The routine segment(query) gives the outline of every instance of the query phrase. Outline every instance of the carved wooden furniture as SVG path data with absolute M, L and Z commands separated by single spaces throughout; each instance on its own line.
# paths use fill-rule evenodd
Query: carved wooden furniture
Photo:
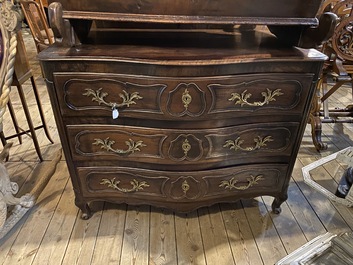
M 0 100 L 0 130 L 2 133 L 3 117 L 9 98 L 15 65 L 15 58 L 17 50 L 17 32 L 20 28 L 21 22 L 21 15 L 18 3 L 13 4 L 12 1 L 0 0 L 0 55 L 1 59 L 0 74 L 1 93 Z M 18 186 L 16 182 L 11 182 L 3 161 L 8 156 L 9 148 L 13 145 L 9 142 L 0 154 L 0 238 L 2 238 L 14 224 L 9 220 L 14 218 L 14 214 L 8 216 L 8 206 L 15 205 L 21 208 L 22 206 L 26 208 L 30 207 L 34 204 L 30 196 L 25 195 L 19 198 L 14 197 L 18 190 Z
M 54 38 L 53 33 L 50 27 L 49 27 L 47 19 L 42 2 L 38 0 L 37 1 L 27 0 L 21 0 L 21 6 L 29 27 L 35 43 L 37 51 L 39 52 L 46 48 L 50 45 L 54 43 Z
M 43 7 L 48 7 L 48 1 L 46 0 L 37 0 L 40 1 Z
M 180 211 L 187 211 L 220 202 L 226 202 L 263 195 L 275 196 L 272 207 L 275 212 L 280 212 L 280 204 L 286 200 L 288 184 L 306 123 L 311 101 L 325 57 L 315 50 L 296 48 L 282 43 L 285 25 L 295 25 L 296 36 L 304 37 L 319 21 L 314 17 L 321 1 L 312 1 L 308 4 L 298 1 L 271 1 L 261 9 L 251 7 L 243 1 L 112 1 L 105 1 L 100 5 L 93 5 L 94 1 L 63 1 L 49 5 L 52 28 L 56 37 L 55 44 L 39 54 L 76 197 L 75 203 L 83 212 L 83 219 L 91 215 L 89 202 L 99 200 L 135 204 L 148 204 Z M 255 23 L 272 25 L 271 30 L 279 35 L 279 40 L 267 32 L 240 29 L 233 32 L 225 32 L 217 28 L 202 27 L 206 22 L 221 25 L 239 23 L 251 25 Z M 93 19 L 100 20 L 165 23 L 161 24 L 135 24 L 135 28 L 90 28 Z M 175 27 L 174 22 L 186 23 L 182 31 Z M 278 17 L 277 8 L 281 8 L 283 16 Z M 291 39 L 292 43 L 300 44 L 300 39 Z M 188 23 L 199 24 L 188 27 Z
M 3 129 L 3 118 L 9 98 L 14 68 L 14 61 L 16 53 L 16 37 L 17 37 L 16 33 L 19 29 L 20 21 L 20 15 L 17 10 L 14 10 L 13 3 L 5 0 L 0 0 L 0 90 L 0 133 Z M 13 205 L 13 194 L 17 193 L 16 186 L 17 184 L 9 181 L 8 175 L 4 166 L 0 164 L 0 233 L 5 224 L 7 216 L 7 205 Z M 7 157 L 6 150 L 3 150 L 4 158 Z M 9 143 L 8 148 L 12 145 Z
M 0 49 L 1 47 L 0 54 L 1 63 L 0 66 L 0 76 L 1 78 L 0 83 L 1 87 L 0 94 L 0 131 L 2 131 L 2 127 L 3 117 L 9 99 L 9 95 L 13 78 L 13 75 L 15 60 L 17 45 L 17 32 L 20 27 L 21 15 L 18 9 L 18 2 L 15 7 L 11 1 L 4 0 L 0 0 L 0 28 L 1 38 Z
M 30 183 L 33 187 L 31 191 L 18 198 L 14 196 L 18 191 L 19 187 L 17 183 L 10 180 L 7 170 L 3 162 L 8 156 L 12 143 L 7 143 L 4 148 L 0 153 L 0 239 L 4 237 L 28 211 L 35 203 L 37 198 L 44 188 L 55 171 L 57 163 L 60 161 L 62 150 L 58 150 L 52 161 L 47 161 L 40 164 L 33 172 L 34 176 L 34 183 Z M 2 130 L 2 124 L 3 114 L 9 99 L 9 94 L 13 79 L 17 82 L 21 82 L 21 77 L 19 68 L 16 69 L 16 64 L 15 60 L 19 60 L 23 63 L 23 58 L 15 56 L 23 54 L 21 50 L 23 46 L 17 44 L 18 31 L 20 28 L 22 20 L 21 8 L 16 0 L 14 5 L 12 1 L 4 0 L 0 0 L 0 49 L 1 65 L 0 69 L 1 83 L 0 112 L 0 130 Z M 22 40 L 20 36 L 19 44 Z M 17 70 L 16 75 L 13 73 Z
M 2 239 L 21 219 L 35 204 L 37 199 L 46 186 L 53 174 L 55 173 L 57 165 L 61 158 L 62 153 L 61 149 L 55 151 L 54 155 L 51 154 L 52 160 L 46 160 L 36 166 L 29 178 L 31 181 L 31 189 L 21 187 L 21 193 L 24 193 L 24 189 L 28 192 L 18 198 L 13 196 L 19 191 L 19 187 L 16 182 L 11 182 L 9 175 L 3 161 L 8 156 L 10 147 L 12 146 L 12 143 L 7 143 L 0 155 L 0 232 L 0 239 Z M 15 206 L 13 207 L 8 209 L 7 206 Z
M 17 50 L 14 67 L 14 72 L 13 77 L 12 86 L 16 86 L 19 96 L 24 115 L 25 115 L 28 126 L 28 129 L 23 129 L 18 125 L 16 116 L 10 98 L 7 104 L 15 129 L 15 133 L 11 135 L 5 135 L 5 132 L 0 132 L 0 139 L 4 147 L 8 140 L 18 137 L 20 143 L 22 143 L 21 136 L 25 134 L 29 135 L 32 138 L 34 146 L 40 161 L 43 161 L 43 159 L 38 141 L 36 134 L 36 130 L 43 129 L 46 136 L 51 143 L 53 143 L 48 129 L 43 111 L 39 94 L 33 74 L 30 67 L 24 43 L 21 32 L 17 32 Z M 27 99 L 22 86 L 27 80 L 30 80 L 35 101 L 37 109 L 39 114 L 40 120 L 40 124 L 36 126 L 35 125 L 32 120 L 32 116 L 28 107 Z
M 5 136 L 3 130 L 0 130 L 0 139 L 4 147 L 8 140 L 17 137 L 22 144 L 21 136 L 24 134 L 29 134 L 32 139 L 40 161 L 43 161 L 35 130 L 43 128 L 48 139 L 53 143 L 53 141 L 50 136 L 46 123 L 34 77 L 30 68 L 24 44 L 21 33 L 18 32 L 13 34 L 13 38 L 12 45 L 16 47 L 7 47 L 6 52 L 10 54 L 13 58 L 9 60 L 12 65 L 12 69 L 7 73 L 12 75 L 5 84 L 10 86 L 5 89 L 3 87 L 3 98 L 0 104 L 8 105 L 9 111 L 15 128 L 16 134 Z M 20 99 L 28 125 L 28 130 L 24 130 L 19 127 L 11 101 L 9 97 L 9 92 L 11 86 L 16 86 L 19 94 Z M 28 79 L 30 79 L 39 113 L 41 121 L 40 126 L 34 126 L 22 86 Z M 6 6 L 12 6 L 12 7 L 8 9 L 13 9 L 13 5 L 9 1 L 5 1 L 2 5 L 4 12 L 4 17 L 13 17 L 10 11 L 6 11 Z M 17 10 L 18 22 L 22 17 L 22 13 L 20 16 Z M 18 3 L 16 8 L 20 8 Z M 11 25 L 11 22 L 6 22 L 10 25 Z M 5 60 L 9 59 L 6 56 Z
M 351 104 L 346 107 L 341 109 L 330 107 L 328 101 L 329 97 L 333 94 L 343 85 L 348 84 L 352 85 L 353 59 L 351 48 L 353 34 L 352 30 L 353 20 L 352 12 L 353 0 L 325 0 L 319 12 L 329 11 L 337 15 L 337 20 L 332 37 L 325 42 L 322 46 L 321 51 L 327 55 L 329 59 L 325 62 L 321 81 L 319 87 L 317 99 L 314 103 L 310 118 L 312 122 L 312 136 L 314 145 L 318 151 L 326 149 L 327 145 L 321 141 L 322 123 L 349 123 L 353 122 L 353 109 Z M 329 88 L 328 81 L 333 82 L 333 86 Z

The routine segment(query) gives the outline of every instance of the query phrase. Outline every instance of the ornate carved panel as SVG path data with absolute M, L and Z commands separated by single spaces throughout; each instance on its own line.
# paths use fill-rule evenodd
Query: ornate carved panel
M 65 106 L 62 107 L 62 111 L 70 113 L 69 109 L 76 111 L 90 111 L 95 110 L 95 112 L 90 112 L 93 116 L 98 114 L 97 110 L 106 111 L 111 111 L 115 106 L 126 112 L 135 112 L 159 114 L 163 114 L 161 107 L 161 95 L 166 86 L 165 84 L 146 82 L 137 78 L 116 77 L 116 76 L 100 78 L 94 77 L 91 75 L 79 74 L 74 76 L 56 75 L 55 78 L 57 85 L 62 86 L 63 92 L 63 97 Z
M 221 163 L 226 158 L 232 157 L 232 166 L 248 159 L 247 155 L 253 156 L 252 162 L 259 162 L 279 154 L 283 157 L 288 157 L 291 155 L 294 138 L 298 129 L 298 123 L 268 123 L 261 125 L 251 125 L 235 126 L 224 128 L 194 131 L 196 130 L 179 130 L 151 128 L 123 126 L 105 125 L 92 125 L 90 130 L 87 125 L 77 126 L 68 126 L 68 132 L 70 136 L 73 153 L 71 154 L 79 160 L 85 160 L 85 157 L 89 157 L 93 160 L 111 159 L 126 160 L 131 157 L 143 162 L 184 166 L 190 164 L 198 163 Z
M 198 198 L 201 194 L 201 185 L 199 181 L 193 177 L 189 176 L 184 177 L 184 175 L 176 180 L 171 182 L 171 185 L 169 194 L 171 198 L 178 200 L 183 199 L 193 200 Z
M 98 193 L 103 195 L 106 193 L 115 193 L 120 195 L 137 197 L 152 196 L 163 197 L 167 201 L 186 202 L 208 197 L 230 195 L 238 193 L 248 194 L 254 191 L 275 191 L 280 189 L 284 180 L 281 176 L 288 170 L 288 166 L 284 164 L 270 164 L 262 165 L 254 164 L 252 168 L 246 167 L 232 167 L 220 170 L 187 172 L 183 176 L 180 172 L 148 171 L 139 169 L 118 167 L 98 168 L 79 168 L 78 172 L 85 188 L 84 191 L 89 196 L 93 193 Z
M 170 142 L 170 146 L 168 151 L 168 155 L 172 160 L 181 161 L 185 160 L 190 161 L 196 161 L 200 159 L 203 155 L 203 151 L 202 140 L 191 134 L 179 134 L 175 139 Z
M 252 168 L 235 170 L 231 173 L 223 175 L 214 175 L 216 176 L 207 175 L 202 178 L 206 185 L 207 189 L 205 197 L 224 195 L 226 193 L 237 193 L 242 192 L 246 193 L 255 190 L 264 192 L 265 191 L 273 191 L 279 188 L 279 183 L 284 181 L 280 177 L 287 171 L 287 166 L 283 165 L 274 166 L 269 164 L 268 168 L 259 167 L 259 165 L 254 165 Z
M 74 142 L 75 153 L 79 154 L 78 158 L 80 157 L 95 156 L 94 159 L 99 159 L 99 156 L 115 156 L 123 158 L 134 157 L 147 158 L 162 159 L 163 155 L 161 149 L 162 143 L 167 136 L 160 134 L 149 135 L 141 133 L 124 131 L 117 129 L 111 130 L 88 130 L 88 129 L 75 133 Z
M 186 116 L 195 117 L 201 116 L 205 112 L 206 106 L 205 92 L 201 89 L 194 83 L 181 83 L 176 86 L 176 88 L 169 92 L 167 103 L 167 110 L 170 115 L 178 117 Z
M 84 179 L 85 190 L 90 193 L 99 193 L 103 194 L 109 192 L 120 194 L 124 194 L 128 196 L 132 196 L 145 195 L 151 196 L 166 197 L 164 189 L 165 184 L 169 179 L 168 177 L 160 176 L 150 177 L 152 176 L 146 176 L 120 169 L 116 170 L 112 170 L 110 169 L 106 170 L 102 169 L 89 171 L 80 169 L 79 171 Z
M 254 128 L 249 127 L 245 129 L 227 133 L 226 134 L 222 132 L 214 134 L 205 135 L 209 143 L 210 148 L 206 158 L 217 157 L 225 157 L 231 155 L 239 155 L 237 156 L 256 153 L 273 153 L 275 152 L 289 155 L 291 151 L 290 147 L 293 141 L 293 137 L 297 129 L 296 125 L 289 125 L 288 127 L 284 127 L 272 124 L 272 126 L 265 126 Z
M 339 57 L 349 61 L 353 61 L 353 53 L 352 48 L 353 42 L 352 37 L 353 39 L 353 29 L 352 31 L 353 25 L 352 16 L 348 16 L 340 20 L 340 22 L 336 28 L 332 37 L 332 47 Z
M 209 112 L 211 114 L 233 112 L 251 112 L 262 111 L 273 112 L 276 110 L 289 110 L 297 108 L 301 102 L 302 93 L 307 93 L 303 88 L 309 86 L 312 79 L 312 75 L 301 76 L 300 78 L 295 75 L 290 74 L 286 75 L 281 75 L 274 75 L 273 78 L 253 75 L 252 78 L 234 79 L 227 82 L 212 83 L 207 86 L 213 96 L 213 100 Z

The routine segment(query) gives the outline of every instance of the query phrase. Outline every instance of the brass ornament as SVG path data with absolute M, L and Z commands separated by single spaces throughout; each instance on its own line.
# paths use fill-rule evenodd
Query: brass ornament
M 139 95 L 139 92 L 134 92 L 130 94 L 124 90 L 123 89 L 123 93 L 119 93 L 120 98 L 123 99 L 121 103 L 111 102 L 107 102 L 104 98 L 108 96 L 108 92 L 102 92 L 102 88 L 95 90 L 87 88 L 85 93 L 83 93 L 84 96 L 91 97 L 93 102 L 97 102 L 100 106 L 102 104 L 108 106 L 112 108 L 125 107 L 123 106 L 130 107 L 130 105 L 136 104 L 135 100 L 139 100 L 144 98 Z
M 114 180 L 117 178 L 107 179 L 105 178 L 101 180 L 100 184 L 102 185 L 106 185 L 109 187 L 124 193 L 129 193 L 138 191 L 144 189 L 144 187 L 149 187 L 149 184 L 146 182 L 145 181 L 139 182 L 135 179 L 134 179 L 129 183 L 133 186 L 130 189 L 124 188 L 119 187 L 120 181 L 118 180 Z
M 131 139 L 130 138 L 127 142 L 126 140 L 125 143 L 128 147 L 128 149 L 126 150 L 119 149 L 115 149 L 111 146 L 116 142 L 114 140 L 110 140 L 108 136 L 107 138 L 103 140 L 101 139 L 96 138 L 94 143 L 91 144 L 96 145 L 101 145 L 101 149 L 103 149 L 109 152 L 112 152 L 121 155 L 126 154 L 133 153 L 137 151 L 141 151 L 140 148 L 140 147 L 144 147 L 146 146 L 141 140 L 136 142 Z
M 249 152 L 254 151 L 260 149 L 265 146 L 267 146 L 266 142 L 267 143 L 273 141 L 272 136 L 267 136 L 264 138 L 258 136 L 254 138 L 254 140 L 255 146 L 251 147 L 242 147 L 241 145 L 243 144 L 244 140 L 241 140 L 239 136 L 235 141 L 231 140 L 227 140 L 223 146 L 223 147 L 227 148 L 227 147 L 231 150 L 237 151 L 238 150 Z
M 191 134 L 180 134 L 170 142 L 169 146 L 168 153 L 169 158 L 175 161 L 196 161 L 202 158 L 203 154 L 204 153 L 202 140 L 196 137 L 195 135 Z
M 245 90 L 240 94 L 236 93 L 232 93 L 231 98 L 227 99 L 230 101 L 234 101 L 234 104 L 237 105 L 237 104 L 241 105 L 241 107 L 245 105 L 256 107 L 260 107 L 268 104 L 272 101 L 276 101 L 275 97 L 277 97 L 283 95 L 280 88 L 273 91 L 271 91 L 268 87 L 266 92 L 262 92 L 261 94 L 264 98 L 263 102 L 258 101 L 252 102 L 248 102 L 248 99 L 251 98 L 252 94 L 251 93 L 247 93 L 247 90 Z
M 219 186 L 220 188 L 223 187 L 226 189 L 232 190 L 233 188 L 237 190 L 246 190 L 254 185 L 258 184 L 258 181 L 263 180 L 264 180 L 263 176 L 261 175 L 259 175 L 255 177 L 253 175 L 249 175 L 251 176 L 247 178 L 248 184 L 246 185 L 241 186 L 237 186 L 235 185 L 239 182 L 234 177 L 229 180 L 222 180 Z
M 184 180 L 182 184 L 182 189 L 185 196 L 187 192 L 190 188 L 190 186 L 187 181 L 188 180 Z
M 198 117 L 204 114 L 206 110 L 207 106 L 206 99 L 206 91 L 200 88 L 197 84 L 193 83 L 186 83 L 182 82 L 177 84 L 175 88 L 167 93 L 168 95 L 166 106 L 166 110 L 169 115 L 176 117 L 182 117 L 186 116 L 191 117 Z
M 189 151 L 191 150 L 191 145 L 189 143 L 188 139 L 185 139 L 182 145 L 182 148 L 184 152 L 184 155 L 187 156 Z
M 191 102 L 192 102 L 192 98 L 190 94 L 189 93 L 188 89 L 186 88 L 182 95 L 182 101 L 184 105 L 185 110 L 188 110 L 188 107 Z

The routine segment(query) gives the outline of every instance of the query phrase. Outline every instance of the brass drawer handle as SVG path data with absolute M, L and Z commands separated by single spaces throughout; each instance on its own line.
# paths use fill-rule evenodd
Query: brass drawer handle
M 125 143 L 128 147 L 128 149 L 127 150 L 117 149 L 112 148 L 112 146 L 115 142 L 114 140 L 110 140 L 109 137 L 103 140 L 101 139 L 93 139 L 96 141 L 92 144 L 95 145 L 101 145 L 101 149 L 103 149 L 109 152 L 112 152 L 117 154 L 122 155 L 130 153 L 133 153 L 137 151 L 141 151 L 139 147 L 143 147 L 147 146 L 141 141 L 142 140 L 135 142 L 131 139 L 130 138 L 127 142 L 126 140 Z
M 120 182 L 119 180 L 115 180 L 115 178 L 114 178 L 110 180 L 105 178 L 99 183 L 102 185 L 108 185 L 108 187 L 118 190 L 124 193 L 129 193 L 141 190 L 145 189 L 143 188 L 145 187 L 149 187 L 149 184 L 146 182 L 145 181 L 139 182 L 135 179 L 133 179 L 130 183 L 132 186 L 133 187 L 129 189 L 125 188 L 120 188 L 119 186 Z
M 92 101 L 96 102 L 100 105 L 102 104 L 112 108 L 112 112 L 113 118 L 114 119 L 118 118 L 119 114 L 118 108 L 126 106 L 126 107 L 130 107 L 130 105 L 137 104 L 135 100 L 139 100 L 144 98 L 139 95 L 139 92 L 134 92 L 130 94 L 126 91 L 124 90 L 122 91 L 124 92 L 119 94 L 120 98 L 122 98 L 122 102 L 121 103 L 111 102 L 106 102 L 104 98 L 109 95 L 108 94 L 107 92 L 102 92 L 102 88 L 96 89 L 98 90 L 89 89 L 87 88 L 85 93 L 83 93 L 83 95 L 88 97 L 92 97 Z
M 267 88 L 267 92 L 262 92 L 261 94 L 264 98 L 263 102 L 258 101 L 252 102 L 254 103 L 248 102 L 249 97 L 250 99 L 252 95 L 251 93 L 247 93 L 247 90 L 245 90 L 240 94 L 236 93 L 232 93 L 231 98 L 227 99 L 230 101 L 234 101 L 235 106 L 236 105 L 238 104 L 242 106 L 246 105 L 258 107 L 263 106 L 270 103 L 272 101 L 276 101 L 275 97 L 278 96 L 276 97 L 283 95 L 280 88 L 273 91 Z
M 267 145 L 266 143 L 269 142 L 273 141 L 273 140 L 271 136 L 267 136 L 264 138 L 257 136 L 258 137 L 254 138 L 255 146 L 253 147 L 242 147 L 241 145 L 244 141 L 245 140 L 241 140 L 239 136 L 235 141 L 231 140 L 227 140 L 223 146 L 223 147 L 227 147 L 231 150 L 237 151 L 238 150 L 250 152 L 250 151 L 254 151 L 263 147 Z
M 261 175 L 259 175 L 255 177 L 253 175 L 249 175 L 251 176 L 247 178 L 248 183 L 247 185 L 239 186 L 237 187 L 236 185 L 238 181 L 234 178 L 236 177 L 231 178 L 229 181 L 225 180 L 221 181 L 219 187 L 223 187 L 226 189 L 232 190 L 233 188 L 237 190 L 245 190 L 251 187 L 256 184 L 258 184 L 258 181 L 263 180 L 264 180 L 263 176 Z

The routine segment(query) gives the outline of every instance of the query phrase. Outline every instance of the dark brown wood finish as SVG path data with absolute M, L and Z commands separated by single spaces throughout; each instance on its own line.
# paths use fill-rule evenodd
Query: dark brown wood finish
M 116 29 L 99 28 L 91 31 L 85 43 L 75 46 L 58 42 L 38 55 L 43 67 L 54 112 L 76 196 L 76 204 L 83 212 L 83 217 L 88 218 L 91 214 L 89 203 L 96 200 L 104 200 L 134 204 L 148 204 L 180 211 L 187 211 L 219 202 L 229 202 L 261 195 L 270 195 L 275 197 L 272 207 L 275 212 L 280 212 L 280 206 L 287 197 L 287 188 L 307 119 L 310 105 L 325 57 L 314 49 L 302 49 L 284 45 L 269 33 L 257 30 L 225 32 L 217 29 Z M 65 1 L 60 1 L 67 10 L 84 11 L 95 11 L 95 7 L 76 2 L 71 5 Z M 136 1 L 128 1 L 116 5 L 116 10 L 128 12 L 123 6 Z M 186 5 L 185 14 L 191 15 L 196 14 L 192 7 Z M 116 108 L 120 114 L 116 120 L 111 117 Z M 307 12 L 316 2 L 311 0 L 306 8 Z M 161 4 L 169 1 L 145 1 Z M 58 29 L 67 22 L 58 21 Z M 108 1 L 104 3 L 106 9 L 113 1 Z M 186 1 L 202 5 L 199 1 Z M 291 1 L 299 7 L 299 1 Z M 162 7 L 157 5 L 155 13 Z M 146 8 L 142 12 L 153 12 Z M 210 3 L 208 12 L 213 10 Z M 68 15 L 64 9 L 63 17 Z
M 245 1 L 239 0 L 200 1 L 184 0 L 180 1 L 168 0 L 151 0 L 143 1 L 129 0 L 125 1 L 109 0 L 97 4 L 95 0 L 85 1 L 71 1 L 65 0 L 59 1 L 51 0 L 49 10 L 53 31 L 57 37 L 56 41 L 74 45 L 85 41 L 94 20 L 99 27 L 113 27 L 124 28 L 128 23 L 128 27 L 136 27 L 135 23 L 146 23 L 143 27 L 158 28 L 165 28 L 165 24 L 178 28 L 189 27 L 193 28 L 204 27 L 219 27 L 227 31 L 232 31 L 234 25 L 242 25 L 241 30 L 248 30 L 257 25 L 268 25 L 272 32 L 283 42 L 292 45 L 309 48 L 318 45 L 323 41 L 329 38 L 335 23 L 335 16 L 328 14 L 316 15 L 322 0 L 312 0 L 303 2 L 302 0 L 269 0 L 264 3 L 262 0 Z M 68 21 L 70 21 L 75 33 L 69 31 Z M 64 21 L 58 21 L 64 17 Z
M 221 0 L 217 1 L 211 0 L 196 1 L 186 0 L 146 0 L 142 1 L 132 0 L 119 1 L 113 0 L 108 0 L 98 3 L 94 0 L 78 1 L 62 0 L 58 1 L 63 5 L 64 13 L 64 18 L 99 19 L 127 21 L 182 23 L 215 23 L 236 22 L 257 24 L 255 22 L 263 24 L 266 23 L 286 22 L 288 24 L 317 24 L 315 17 L 317 11 L 321 3 L 321 0 L 307 0 L 304 5 L 302 0 L 298 0 L 285 1 L 279 0 L 268 0 L 265 5 L 263 0 L 241 1 L 243 0 Z M 49 3 L 57 2 L 54 0 L 48 0 Z

